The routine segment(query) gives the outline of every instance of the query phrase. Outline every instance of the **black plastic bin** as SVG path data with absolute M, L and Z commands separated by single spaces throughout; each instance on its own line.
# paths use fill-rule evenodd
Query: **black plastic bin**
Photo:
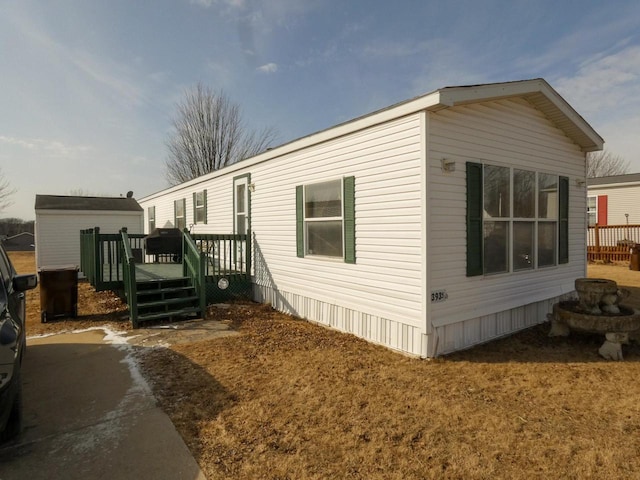
M 640 244 L 634 244 L 630 249 L 630 263 L 629 268 L 633 271 L 640 271 Z
M 77 317 L 78 289 L 78 267 L 74 265 L 70 266 L 43 267 L 39 269 L 41 319 L 42 323 L 57 317 Z

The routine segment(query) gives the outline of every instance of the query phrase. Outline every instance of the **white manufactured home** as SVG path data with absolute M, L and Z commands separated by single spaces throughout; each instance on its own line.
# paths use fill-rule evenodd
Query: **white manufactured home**
M 625 225 L 629 224 L 636 225 L 640 224 L 640 210 L 638 206 L 640 202 L 640 173 L 628 174 L 588 179 L 588 201 L 587 205 L 589 224 L 602 226 L 611 225 Z
M 472 346 L 545 321 L 553 303 L 574 291 L 574 279 L 586 275 L 586 218 L 585 153 L 602 149 L 603 140 L 573 108 L 542 79 L 515 82 L 444 88 L 300 139 L 241 162 L 141 199 L 147 231 L 157 227 L 189 227 L 193 233 L 251 233 L 253 298 L 257 301 L 270 303 L 277 309 L 412 355 L 431 357 Z
M 35 202 L 35 239 L 37 268 L 68 265 L 80 266 L 80 230 L 99 227 L 103 233 L 118 233 L 121 228 L 127 227 L 130 233 L 143 233 L 144 223 L 142 209 L 135 199 L 130 197 L 101 197 L 79 196 L 47 195 L 37 194 Z

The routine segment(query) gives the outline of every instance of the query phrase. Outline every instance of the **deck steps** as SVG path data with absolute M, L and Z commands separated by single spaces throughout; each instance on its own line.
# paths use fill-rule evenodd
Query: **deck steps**
M 138 322 L 142 322 L 147 321 L 165 319 L 173 319 L 195 315 L 200 315 L 200 307 L 190 307 L 177 310 L 172 310 L 167 312 L 149 313 L 142 315 L 138 315 Z
M 190 316 L 201 315 L 198 296 L 188 277 L 181 277 L 177 278 L 155 279 L 138 282 L 136 295 L 137 311 L 137 317 L 133 328 L 139 327 L 141 323 L 154 320 L 174 320 Z

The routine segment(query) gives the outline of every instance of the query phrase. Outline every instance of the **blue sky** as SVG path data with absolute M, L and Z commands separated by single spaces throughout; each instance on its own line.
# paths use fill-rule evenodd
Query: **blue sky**
M 249 127 L 275 126 L 280 144 L 408 98 L 446 86 L 505 81 L 543 77 L 605 138 L 607 149 L 631 162 L 631 172 L 640 172 L 640 1 L 542 0 L 512 1 L 244 0 L 3 0 L 0 4 L 0 168 L 16 191 L 13 204 L 0 217 L 34 218 L 35 193 L 67 195 L 79 191 L 97 195 L 123 195 L 131 189 L 137 199 L 166 187 L 164 165 L 171 118 L 185 90 L 199 81 L 215 89 L 221 89 L 241 107 Z

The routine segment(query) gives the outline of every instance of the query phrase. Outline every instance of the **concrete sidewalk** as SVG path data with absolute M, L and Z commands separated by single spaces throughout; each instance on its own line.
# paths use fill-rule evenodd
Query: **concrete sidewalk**
M 75 479 L 170 479 L 199 480 L 205 477 L 168 417 L 157 405 L 149 388 L 139 373 L 133 360 L 131 349 L 143 347 L 108 345 L 102 329 L 89 332 L 57 335 L 29 340 L 23 370 L 24 432 L 16 442 L 0 446 L 0 480 Z

